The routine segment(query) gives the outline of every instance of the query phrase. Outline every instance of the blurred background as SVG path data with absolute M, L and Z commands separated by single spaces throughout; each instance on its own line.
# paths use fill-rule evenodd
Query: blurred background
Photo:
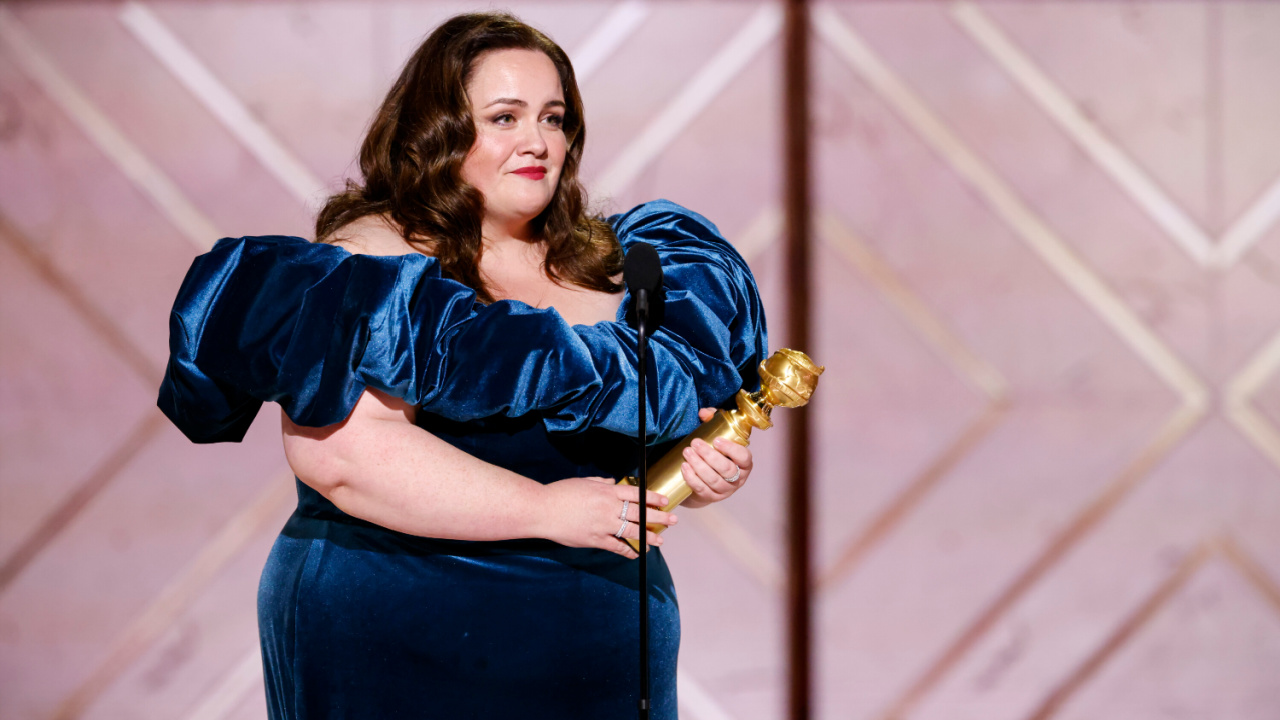
M 811 356 L 828 367 L 812 407 L 815 514 L 815 715 L 822 718 L 975 720 L 1203 718 L 1280 719 L 1280 218 L 1280 5 L 1262 2 L 916 2 L 811 3 L 813 199 Z M 607 213 L 663 196 L 709 216 L 750 261 L 769 306 L 774 347 L 785 344 L 782 223 L 782 8 L 780 2 L 255 2 L 0 2 L 0 716 L 7 720 L 157 718 L 216 720 L 266 717 L 254 618 L 258 572 L 295 499 L 271 407 L 241 445 L 191 446 L 153 406 L 167 354 L 167 311 L 191 259 L 228 234 L 309 234 L 317 203 L 350 173 L 363 129 L 405 57 L 438 22 L 459 11 L 501 6 L 547 32 L 575 59 L 590 127 L 584 172 L 595 208 Z M 785 707 L 785 427 L 756 435 L 752 487 L 723 505 L 687 513 L 666 544 L 684 616 L 679 696 L 687 720 L 780 718 Z

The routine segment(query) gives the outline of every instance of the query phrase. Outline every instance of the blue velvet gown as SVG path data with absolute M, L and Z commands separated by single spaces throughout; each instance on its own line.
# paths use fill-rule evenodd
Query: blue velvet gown
M 433 258 L 353 256 L 340 248 L 277 236 L 225 240 L 196 260 L 178 295 L 171 318 L 171 356 L 158 405 L 195 442 L 239 441 L 264 400 L 278 402 L 296 423 L 320 427 L 343 420 L 368 386 L 418 405 L 420 426 L 478 458 L 544 483 L 580 476 L 623 476 L 634 471 L 636 420 L 635 332 L 624 321 L 569 327 L 556 313 L 509 301 L 480 306 L 468 288 L 442 277 Z M 540 539 L 470 542 L 408 536 L 350 516 L 299 481 L 299 505 L 273 547 L 260 584 L 258 613 L 271 718 L 631 718 L 636 710 L 638 586 L 636 564 L 608 551 L 570 548 Z M 741 386 L 758 387 L 756 367 L 767 351 L 764 317 L 751 271 L 710 222 L 674 203 L 655 201 L 609 219 L 623 245 L 651 242 L 664 263 L 665 318 L 652 340 L 648 438 L 656 453 L 697 426 L 697 408 L 725 404 Z M 675 718 L 679 618 L 673 582 L 659 550 L 650 552 L 651 671 L 654 719 Z

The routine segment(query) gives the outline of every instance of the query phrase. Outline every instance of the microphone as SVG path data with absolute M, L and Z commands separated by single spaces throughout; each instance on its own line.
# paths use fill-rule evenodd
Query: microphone
M 638 720 L 648 720 L 650 707 L 649 650 L 649 616 L 648 547 L 646 536 L 648 514 L 645 494 L 647 486 L 647 352 L 650 332 L 660 324 L 663 299 L 661 291 L 663 274 L 660 260 L 655 249 L 647 243 L 637 242 L 627 253 L 624 260 L 624 281 L 635 302 L 629 311 L 637 331 L 637 358 L 638 386 L 637 401 L 638 429 L 637 433 L 638 451 L 637 485 L 640 489 L 639 508 L 639 550 L 638 577 L 640 682 L 638 706 Z
M 663 304 L 662 287 L 663 273 L 659 257 L 653 246 L 643 242 L 636 242 L 625 255 L 623 272 L 625 285 L 636 301 L 631 309 L 632 321 L 647 335 L 650 329 L 660 324 Z

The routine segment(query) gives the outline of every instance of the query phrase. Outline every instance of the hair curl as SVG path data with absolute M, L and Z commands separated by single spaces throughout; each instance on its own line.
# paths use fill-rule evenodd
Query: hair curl
M 568 148 L 556 191 L 548 206 L 532 221 L 533 230 L 546 246 L 544 270 L 549 278 L 602 292 L 617 292 L 622 287 L 612 279 L 622 270 L 622 251 L 614 232 L 603 219 L 586 214 L 585 192 L 577 177 L 585 142 L 584 109 L 568 54 L 544 34 L 507 13 L 469 13 L 450 18 L 431 33 L 406 64 L 375 116 L 361 148 L 359 162 L 364 184 L 348 181 L 345 189 L 329 198 L 316 219 L 316 238 L 329 243 L 341 228 L 366 215 L 385 215 L 397 224 L 407 242 L 437 258 L 443 275 L 472 287 L 482 302 L 493 302 L 479 268 L 483 248 L 480 230 L 485 203 L 481 192 L 463 180 L 462 167 L 477 137 L 466 88 L 478 58 L 487 51 L 521 49 L 543 52 L 557 68 L 566 104 L 563 126 Z

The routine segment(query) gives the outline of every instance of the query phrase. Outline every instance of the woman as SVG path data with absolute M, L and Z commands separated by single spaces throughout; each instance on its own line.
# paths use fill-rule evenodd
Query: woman
M 615 717 L 634 712 L 637 580 L 628 538 L 639 538 L 637 489 L 615 484 L 634 456 L 633 333 L 618 320 L 624 297 L 617 280 L 623 244 L 653 241 L 669 268 L 667 319 L 653 340 L 661 383 L 650 397 L 656 443 L 677 438 L 697 424 L 690 408 L 725 402 L 752 374 L 765 348 L 763 318 L 748 270 L 707 221 L 669 203 L 653 203 L 607 221 L 586 217 L 576 173 L 585 140 L 581 103 L 567 56 L 545 36 L 505 14 L 457 16 L 437 29 L 410 60 L 380 109 L 361 150 L 363 181 L 329 200 L 316 222 L 322 245 L 301 245 L 283 237 L 227 241 L 195 263 L 175 306 L 173 354 L 160 405 L 195 440 L 237 439 L 262 400 L 281 401 L 286 454 L 299 479 L 299 507 L 279 539 L 262 577 L 259 612 L 272 717 L 488 717 L 516 713 L 539 717 Z M 651 557 L 654 718 L 674 717 L 679 620 L 670 574 L 656 549 Z M 695 507 L 729 498 L 751 474 L 750 452 L 730 443 L 713 448 L 700 441 L 683 466 Z M 677 517 L 654 509 L 648 521 L 671 526 Z M 657 509 L 667 501 L 649 492 L 646 502 Z

